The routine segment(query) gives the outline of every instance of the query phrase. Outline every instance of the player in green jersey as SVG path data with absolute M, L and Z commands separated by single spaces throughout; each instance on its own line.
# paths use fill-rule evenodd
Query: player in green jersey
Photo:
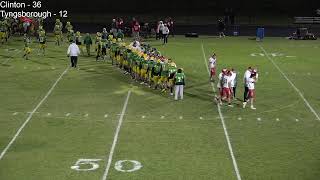
M 42 55 L 45 55 L 46 43 L 46 34 L 45 30 L 41 28 L 39 34 L 39 53 L 42 53 Z
M 28 34 L 24 34 L 24 45 L 25 43 L 24 49 L 24 53 L 23 58 L 24 56 L 25 60 L 28 60 L 29 59 L 29 55 L 31 52 L 31 48 L 29 46 L 30 42 L 30 38 L 26 35 Z

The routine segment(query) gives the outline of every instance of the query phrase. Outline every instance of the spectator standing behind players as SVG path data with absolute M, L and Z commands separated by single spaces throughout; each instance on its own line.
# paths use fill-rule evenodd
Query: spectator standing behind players
M 117 31 L 117 24 L 116 19 L 112 19 L 111 28 L 111 32 L 115 38 Z
M 218 23 L 218 27 L 219 37 L 222 38 L 220 37 L 225 37 L 225 33 L 224 32 L 226 27 L 225 23 L 221 20 L 219 20 Z
M 171 35 L 172 35 L 173 38 L 174 36 L 174 23 L 171 17 L 170 16 L 167 20 L 168 27 Z
M 168 27 L 167 24 L 165 24 L 163 30 L 162 29 L 163 37 L 163 44 L 167 44 L 168 42 L 168 37 L 170 32 Z
M 134 39 L 135 40 L 139 40 L 140 25 L 138 21 L 135 21 L 135 24 L 133 26 L 132 31 Z
M 160 21 L 158 21 L 155 29 L 156 29 L 156 40 L 160 39 Z
M 90 49 L 92 44 L 92 40 L 90 34 L 88 33 L 86 33 L 86 36 L 84 38 L 84 44 L 86 47 L 86 51 L 88 56 L 92 55 L 90 53 L 91 50 Z
M 75 45 L 77 44 L 73 41 L 69 46 L 67 51 L 67 55 L 68 57 L 70 56 L 71 63 L 71 67 L 77 68 L 75 67 L 77 67 L 78 57 L 80 54 L 80 50 L 78 46 L 79 45 Z
M 178 70 L 174 77 L 175 81 L 175 100 L 178 100 L 179 95 L 180 97 L 180 99 L 183 100 L 183 92 L 185 84 L 185 75 L 182 70 L 183 69 L 178 69 Z
M 216 62 L 217 60 L 216 55 L 214 52 L 213 55 L 209 58 L 209 62 L 210 76 L 210 81 L 214 81 L 214 78 L 216 74 Z

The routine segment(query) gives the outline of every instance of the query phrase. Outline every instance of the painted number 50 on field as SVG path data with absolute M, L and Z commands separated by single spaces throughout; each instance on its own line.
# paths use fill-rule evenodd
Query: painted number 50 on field
M 78 159 L 78 160 L 74 165 L 70 167 L 72 170 L 79 171 L 93 171 L 99 168 L 99 166 L 98 162 L 102 160 L 100 159 Z M 138 161 L 134 160 L 120 160 L 115 163 L 115 168 L 117 171 L 124 172 L 133 172 L 138 170 L 142 168 L 142 164 Z M 124 169 L 123 164 L 126 163 L 130 163 L 132 164 L 132 168 L 130 169 Z

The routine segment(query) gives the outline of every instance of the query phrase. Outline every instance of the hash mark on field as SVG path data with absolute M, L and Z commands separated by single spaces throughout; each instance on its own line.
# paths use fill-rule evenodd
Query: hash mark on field
M 142 119 L 145 119 L 145 116 L 143 114 Z
M 51 113 L 47 113 L 47 116 L 51 116 Z
M 13 116 L 18 115 L 18 112 L 15 112 L 12 114 Z
M 242 118 L 240 117 L 238 117 L 238 120 L 242 120 Z
M 161 116 L 161 119 L 164 119 L 165 117 L 166 116 Z
M 298 120 L 300 119 L 295 119 L 296 122 L 300 121 Z
M 41 69 L 39 66 L 38 69 Z
M 280 121 L 280 119 L 278 118 L 276 118 L 276 121 Z
M 31 114 L 38 113 L 40 112 L 27 112 L 27 114 Z
M 106 114 L 105 113 L 104 118 L 107 118 L 108 116 L 108 114 Z
M 181 116 L 179 116 L 179 119 L 183 119 L 183 117 Z
M 84 117 L 88 117 L 89 115 L 90 114 L 85 114 Z
M 25 67 L 24 65 L 24 69 L 27 69 L 26 65 Z
M 56 67 L 52 67 L 50 68 L 54 70 L 55 68 Z
M 295 72 L 291 73 L 294 75 L 295 75 Z
M 49 96 L 52 92 L 56 86 L 65 74 L 68 72 L 69 68 L 68 66 L 60 75 L 54 83 L 49 90 L 41 100 L 32 111 L 27 118 L 20 128 L 17 131 L 13 137 L 5 148 L 1 153 L 0 156 L 0 160 L 1 160 L 12 145 L 18 137 L 22 131 L 31 119 L 32 118 L 34 113 L 36 112 Z
M 204 119 L 202 118 L 204 117 L 199 117 L 200 120 Z
M 280 73 L 288 82 L 297 93 L 304 102 L 305 104 L 314 115 L 317 119 L 318 120 L 320 121 L 320 117 L 313 107 L 312 107 L 308 101 L 304 96 L 303 94 L 293 83 L 281 69 L 267 53 L 265 49 L 259 44 L 260 49 L 264 52 L 265 55 L 266 53 L 266 56 L 274 66 Z
M 64 116 L 68 117 L 72 114 L 70 113 L 68 113 Z
M 308 73 L 309 77 L 311 74 L 312 73 Z
M 258 121 L 262 121 L 261 120 L 260 116 L 259 118 L 257 118 Z

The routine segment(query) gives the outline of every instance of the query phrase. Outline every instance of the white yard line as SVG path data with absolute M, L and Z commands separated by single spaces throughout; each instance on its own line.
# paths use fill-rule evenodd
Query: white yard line
M 69 68 L 70 67 L 66 68 L 64 72 L 62 73 L 61 74 L 52 86 L 47 93 L 37 105 L 29 115 L 25 121 L 22 125 L 18 130 L 14 136 L 9 143 L 1 153 L 0 158 L 0 160 L 4 157 L 9 148 L 10 148 L 22 131 L 31 119 L 33 116 L 33 115 L 43 103 L 48 97 L 52 92 L 58 83 L 67 72 Z
M 225 136 L 227 143 L 229 149 L 230 155 L 232 159 L 233 164 L 235 173 L 236 173 L 237 180 L 241 180 L 241 176 L 239 170 L 236 159 L 235 158 L 233 150 L 230 139 L 227 129 L 226 125 L 225 124 L 224 117 L 221 111 L 221 108 L 219 103 L 217 103 L 217 106 L 221 122 L 222 123 Z M 203 56 L 206 66 L 209 76 L 210 74 L 210 73 L 206 57 L 204 49 L 203 44 L 201 44 L 202 52 Z M 216 92 L 214 87 L 214 83 L 211 82 L 212 89 L 214 93 Z
M 306 105 L 315 116 L 317 119 L 318 120 L 320 121 L 320 118 L 316 111 L 314 109 L 306 99 L 303 95 L 302 93 L 293 83 L 287 76 L 274 61 L 268 54 L 264 48 L 259 44 L 258 44 L 260 48 L 263 52 L 265 55 L 276 68 L 289 83 L 293 88 L 299 95 L 303 101 L 304 101 Z
M 3 61 L 2 64 L 5 65 L 10 59 L 15 58 L 13 57 L 21 52 L 23 51 L 19 50 L 17 52 L 10 57 Z
M 111 165 L 114 152 L 118 139 L 119 133 L 122 125 L 123 119 L 124 116 L 126 111 L 129 99 L 131 94 L 131 90 L 129 90 L 124 104 L 123 107 L 118 123 L 118 125 L 116 131 L 114 135 L 114 138 L 112 146 L 110 150 L 110 151 L 106 167 L 105 171 L 103 175 L 102 180 L 107 180 L 107 178 L 110 168 Z

